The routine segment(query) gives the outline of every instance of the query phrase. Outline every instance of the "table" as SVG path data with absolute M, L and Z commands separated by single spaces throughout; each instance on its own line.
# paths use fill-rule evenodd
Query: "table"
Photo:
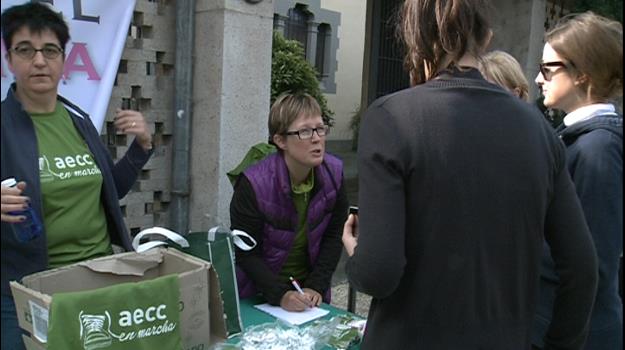
M 240 302 L 241 318 L 245 329 L 258 324 L 275 322 L 276 320 L 274 317 L 253 307 L 255 305 L 263 303 L 266 301 L 261 297 L 251 297 L 253 298 L 241 299 Z M 330 319 L 335 316 L 347 314 L 361 319 L 361 317 L 328 304 L 322 303 L 320 307 L 329 311 L 329 313 L 321 318 L 319 319 Z M 232 344 L 236 344 L 239 340 L 239 336 L 228 339 L 227 343 Z M 349 350 L 359 350 L 359 346 L 352 346 Z M 325 346 L 324 350 L 333 348 L 326 347 Z M 301 326 L 308 325 L 305 324 Z

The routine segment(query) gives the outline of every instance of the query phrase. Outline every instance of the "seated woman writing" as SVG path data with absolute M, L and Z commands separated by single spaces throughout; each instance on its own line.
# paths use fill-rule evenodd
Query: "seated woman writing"
M 271 305 L 279 305 L 288 311 L 301 311 L 311 306 L 318 306 L 322 301 L 329 302 L 331 278 L 342 252 L 341 234 L 348 207 L 348 203 L 344 187 L 342 162 L 337 158 L 325 153 L 325 138 L 329 130 L 322 120 L 320 105 L 308 94 L 287 94 L 278 98 L 272 107 L 268 122 L 270 139 L 277 147 L 277 151 L 245 169 L 236 181 L 230 208 L 232 228 L 248 232 L 259 244 L 249 252 L 236 249 L 237 277 L 240 297 L 245 298 L 261 293 Z M 299 281 L 303 294 L 294 289 L 290 282 L 290 276 Z

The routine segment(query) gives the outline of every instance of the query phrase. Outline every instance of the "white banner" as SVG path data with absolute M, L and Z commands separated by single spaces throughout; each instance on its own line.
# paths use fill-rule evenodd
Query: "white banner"
M 71 39 L 65 47 L 65 61 L 63 77 L 59 89 L 59 94 L 67 98 L 89 114 L 96 128 L 100 131 L 103 125 L 113 85 L 116 78 L 119 63 L 127 37 L 130 23 L 135 5 L 135 0 L 53 0 L 47 2 L 52 3 L 54 9 L 61 12 L 69 26 Z M 1 99 L 5 98 L 13 78 L 6 60 L 6 47 L 2 40 L 1 85 Z M 27 2 L 23 0 L 2 0 L 1 5 L 2 11 L 11 6 Z

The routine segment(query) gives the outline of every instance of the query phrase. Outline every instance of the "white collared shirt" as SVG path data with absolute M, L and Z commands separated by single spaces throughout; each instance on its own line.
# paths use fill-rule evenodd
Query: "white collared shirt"
M 567 127 L 582 121 L 588 120 L 596 116 L 601 115 L 617 115 L 614 105 L 610 104 L 591 104 L 577 109 L 566 115 L 563 121 Z

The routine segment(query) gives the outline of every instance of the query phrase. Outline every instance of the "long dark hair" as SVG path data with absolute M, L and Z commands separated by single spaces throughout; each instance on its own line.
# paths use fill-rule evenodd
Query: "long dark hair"
M 477 57 L 481 54 L 480 50 L 484 48 L 490 39 L 490 26 L 487 18 L 490 7 L 487 0 L 406 0 L 401 10 L 398 29 L 403 42 L 406 46 L 405 65 L 410 75 L 412 85 L 420 84 L 432 78 L 437 71 L 445 67 L 440 67 L 447 54 L 451 60 L 451 65 L 459 61 L 466 53 L 470 53 Z

